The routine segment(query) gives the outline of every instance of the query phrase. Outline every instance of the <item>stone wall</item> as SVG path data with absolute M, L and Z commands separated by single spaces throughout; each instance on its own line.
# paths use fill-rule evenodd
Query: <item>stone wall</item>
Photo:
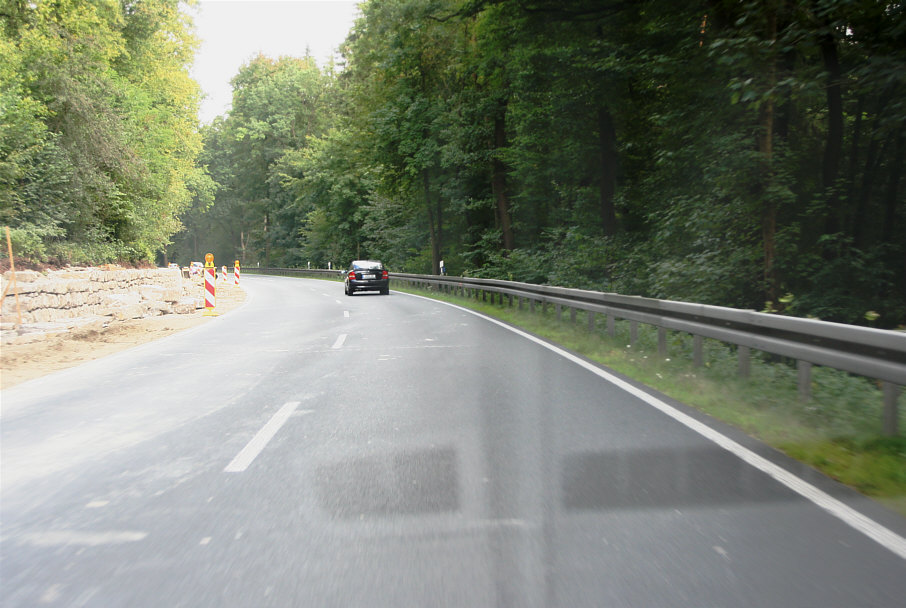
M 18 291 L 23 324 L 58 323 L 76 319 L 94 319 L 101 317 L 116 320 L 132 319 L 167 314 L 181 314 L 194 313 L 197 308 L 203 307 L 203 288 L 199 280 L 185 279 L 179 269 L 131 269 L 71 268 L 63 270 L 39 272 L 19 270 L 16 274 L 16 286 L 10 289 L 3 299 L 0 311 L 0 320 L 5 325 L 18 322 L 14 290 Z M 5 291 L 11 278 L 9 271 L 2 276 L 2 287 Z

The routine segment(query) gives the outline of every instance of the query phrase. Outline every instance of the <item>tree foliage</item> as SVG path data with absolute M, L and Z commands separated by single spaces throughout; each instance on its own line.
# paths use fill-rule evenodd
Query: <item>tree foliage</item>
M 218 185 L 212 206 L 207 200 L 197 200 L 185 218 L 186 230 L 176 237 L 170 254 L 185 261 L 201 259 L 206 251 L 214 252 L 215 260 L 240 260 L 245 263 L 296 265 L 303 262 L 304 244 L 301 239 L 308 211 L 296 184 L 301 179 L 307 149 L 328 131 L 333 95 L 329 71 L 322 72 L 311 57 L 273 59 L 260 55 L 245 63 L 232 81 L 233 95 L 231 112 L 204 129 L 204 149 L 200 161 Z
M 869 310 L 885 327 L 906 324 L 906 5 L 880 0 L 697 0 L 681 3 L 664 0 L 368 0 L 342 48 L 342 63 L 319 68 L 310 57 L 253 58 L 234 76 L 232 110 L 199 133 L 192 127 L 196 89 L 184 74 L 193 49 L 188 25 L 175 0 L 14 2 L 5 13 L 0 44 L 0 210 L 22 246 L 40 257 L 150 257 L 183 224 L 168 253 L 185 262 L 213 249 L 217 257 L 274 266 L 344 264 L 353 258 L 380 257 L 395 270 L 438 273 L 443 259 L 446 271 L 784 312 L 861 323 Z
M 867 310 L 877 311 L 888 326 L 906 323 L 906 206 L 903 183 L 906 123 L 906 9 L 902 3 L 873 0 L 771 0 L 767 2 L 621 0 L 372 0 L 361 5 L 361 16 L 343 47 L 344 69 L 325 75 L 333 96 L 317 139 L 295 143 L 280 161 L 234 157 L 231 172 L 244 174 L 218 196 L 238 196 L 244 209 L 268 201 L 267 213 L 287 242 L 270 264 L 343 262 L 356 257 L 380 257 L 399 270 L 436 273 L 443 258 L 448 271 L 794 313 L 859 323 Z M 246 120 L 239 86 L 229 121 Z M 264 167 L 281 167 L 279 181 Z M 241 188 L 271 188 L 266 195 Z
M 18 254 L 41 261 L 87 262 L 152 260 L 166 248 L 170 237 L 181 227 L 179 214 L 190 204 L 195 186 L 202 188 L 205 180 L 195 161 L 202 145 L 197 129 L 198 86 L 187 74 L 196 49 L 190 23 L 176 0 L 64 0 L 28 2 L 13 0 L 0 15 L 0 205 L 0 221 L 11 226 Z

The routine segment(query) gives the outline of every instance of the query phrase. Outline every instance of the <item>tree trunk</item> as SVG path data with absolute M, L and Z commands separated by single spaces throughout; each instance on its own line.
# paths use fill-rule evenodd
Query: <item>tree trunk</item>
M 515 247 L 513 230 L 511 226 L 508 195 L 506 191 L 506 168 L 499 156 L 500 152 L 506 147 L 504 106 L 499 116 L 495 118 L 494 127 L 494 147 L 495 153 L 493 163 L 492 189 L 497 205 L 497 215 L 498 223 L 502 231 L 504 250 L 509 251 Z
M 758 194 L 762 197 L 762 220 L 763 266 L 766 300 L 778 304 L 779 281 L 776 265 L 776 243 L 777 205 L 770 194 L 770 185 L 774 176 L 772 165 L 775 107 L 773 98 L 769 95 L 762 105 L 760 110 L 757 143 L 761 164 L 759 190 Z M 776 85 L 777 58 L 773 55 L 767 67 L 767 87 L 772 90 Z M 776 14 L 770 14 L 769 19 L 769 39 L 776 42 L 777 26 Z
M 904 160 L 906 160 L 906 137 L 901 133 L 896 138 L 895 150 L 887 190 L 885 196 L 885 207 L 884 222 L 882 230 L 882 243 L 893 243 L 896 228 L 897 208 L 902 202 L 899 192 L 899 186 L 904 170 Z
M 441 250 L 440 237 L 440 217 L 435 215 L 435 211 L 432 204 L 430 193 L 430 178 L 428 169 L 424 169 L 422 172 L 424 196 L 428 219 L 429 229 L 429 235 L 432 253 L 432 274 L 439 275 L 440 273 Z
M 598 111 L 598 125 L 601 154 L 600 211 L 603 231 L 606 236 L 613 236 L 616 232 L 617 224 L 614 200 L 616 189 L 617 166 L 616 135 L 612 116 L 608 110 L 602 107 Z
M 842 95 L 842 76 L 836 41 L 829 32 L 822 35 L 819 42 L 823 61 L 827 76 L 826 94 L 828 111 L 827 135 L 822 168 L 822 185 L 827 198 L 828 213 L 825 230 L 827 234 L 835 234 L 841 230 L 843 212 L 836 183 L 839 176 L 839 167 L 842 150 L 844 125 Z M 831 25 L 825 24 L 829 30 Z
M 269 268 L 269 264 L 268 229 L 268 215 L 265 211 L 264 218 L 264 264 L 266 268 Z
M 852 221 L 852 232 L 854 244 L 858 248 L 864 248 L 869 240 L 867 226 L 872 216 L 868 211 L 873 195 L 873 188 L 877 178 L 877 173 L 882 160 L 885 156 L 887 141 L 884 146 L 879 146 L 878 136 L 875 132 L 878 117 L 883 116 L 888 103 L 894 98 L 895 87 L 888 86 L 877 101 L 876 108 L 873 113 L 869 112 L 867 116 L 874 116 L 874 120 L 868 118 L 868 126 L 862 127 L 863 122 L 860 111 L 858 123 L 860 131 L 864 130 L 869 140 L 860 187 L 857 193 L 853 183 L 851 199 L 855 201 L 855 208 Z M 855 169 L 853 169 L 852 181 L 855 182 Z
M 866 238 L 865 223 L 867 219 L 867 210 L 872 198 L 879 155 L 877 139 L 871 138 L 867 152 L 861 186 L 854 213 L 853 222 L 853 233 L 854 244 L 860 248 L 864 246 Z

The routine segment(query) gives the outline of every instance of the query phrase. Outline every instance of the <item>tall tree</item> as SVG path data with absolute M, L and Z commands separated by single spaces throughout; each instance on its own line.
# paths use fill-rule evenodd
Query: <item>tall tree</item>
M 12 4 L 4 14 L 2 49 L 13 71 L 4 74 L 4 95 L 16 100 L 0 108 L 4 124 L 19 125 L 6 139 L 8 176 L 3 182 L 2 213 L 22 241 L 18 250 L 39 260 L 94 262 L 116 259 L 152 260 L 180 225 L 178 215 L 191 201 L 190 184 L 199 183 L 200 175 L 194 161 L 201 147 L 196 128 L 197 86 L 187 74 L 195 49 L 190 20 L 183 15 L 176 0 L 148 0 L 132 2 L 59 0 Z

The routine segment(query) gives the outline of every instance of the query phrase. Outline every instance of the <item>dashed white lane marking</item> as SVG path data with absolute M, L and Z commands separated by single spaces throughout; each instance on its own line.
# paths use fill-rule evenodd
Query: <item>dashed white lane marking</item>
M 342 301 L 338 300 L 335 300 L 337 304 L 338 304 L 342 305 Z
M 519 335 L 573 362 L 653 407 L 751 465 L 811 502 L 828 513 L 865 535 L 901 558 L 906 559 L 906 539 L 889 529 L 778 465 L 752 451 L 712 428 L 648 393 L 626 382 L 593 364 L 541 339 L 478 312 L 452 304 L 411 294 L 406 294 L 437 304 L 443 304 L 484 319 Z
M 350 312 L 348 310 L 344 310 L 344 318 L 349 318 L 350 316 Z
M 334 344 L 332 345 L 332 349 L 338 349 L 342 347 L 347 337 L 347 334 L 340 334 Z
M 45 547 L 74 545 L 83 546 L 99 546 L 140 541 L 147 537 L 147 533 L 139 531 L 113 531 L 93 532 L 61 530 L 26 534 L 25 542 L 34 546 Z
M 241 472 L 245 471 L 292 414 L 301 402 L 288 402 L 282 406 L 252 439 L 226 467 L 223 472 Z
M 57 602 L 62 596 L 62 586 L 59 584 L 55 584 L 48 588 L 38 601 L 44 604 L 51 604 Z

